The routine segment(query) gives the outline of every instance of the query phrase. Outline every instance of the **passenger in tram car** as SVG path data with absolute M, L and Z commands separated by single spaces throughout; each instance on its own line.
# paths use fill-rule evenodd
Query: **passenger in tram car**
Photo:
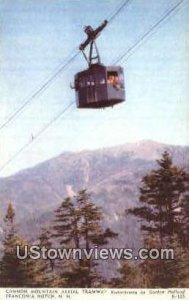
M 112 84 L 113 86 L 114 76 L 112 75 L 108 75 L 107 83 L 110 84 Z
M 121 87 L 118 76 L 117 74 L 115 77 L 114 75 L 114 81 L 113 85 L 116 89 L 120 89 Z
M 120 85 L 118 75 L 112 75 L 112 74 L 108 76 L 108 78 L 107 83 L 112 85 L 114 88 L 119 89 L 120 89 L 121 86 Z

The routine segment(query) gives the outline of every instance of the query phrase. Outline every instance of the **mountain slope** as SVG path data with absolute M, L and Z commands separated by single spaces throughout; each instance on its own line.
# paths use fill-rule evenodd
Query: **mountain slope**
M 66 152 L 55 158 L 40 164 L 33 168 L 22 171 L 12 176 L 0 179 L 0 209 L 3 216 L 10 201 L 13 203 L 16 209 L 17 222 L 21 225 L 22 231 L 26 236 L 35 237 L 38 232 L 41 225 L 49 223 L 53 215 L 54 210 L 66 196 L 73 196 L 75 192 L 81 189 L 86 188 L 92 193 L 92 197 L 97 204 L 102 207 L 104 214 L 104 223 L 119 233 L 119 245 L 125 246 L 125 244 L 135 244 L 133 237 L 136 236 L 136 240 L 139 240 L 139 225 L 133 217 L 126 218 L 124 212 L 126 208 L 132 207 L 138 204 L 139 192 L 139 188 L 141 179 L 148 171 L 156 166 L 155 160 L 159 158 L 164 150 L 168 150 L 173 156 L 174 162 L 187 168 L 189 167 L 189 147 L 174 146 L 166 145 L 151 141 L 144 141 L 135 143 L 92 151 L 84 151 L 77 153 Z M 128 233 L 126 242 L 125 239 L 125 229 Z

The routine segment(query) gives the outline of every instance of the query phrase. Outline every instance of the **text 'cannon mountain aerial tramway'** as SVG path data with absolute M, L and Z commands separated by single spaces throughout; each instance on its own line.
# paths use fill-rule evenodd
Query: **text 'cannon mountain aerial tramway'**
M 124 77 L 123 68 L 120 66 L 104 66 L 101 62 L 99 52 L 95 41 L 108 22 L 105 20 L 99 27 L 94 30 L 90 25 L 83 28 L 86 34 L 87 34 L 87 38 L 85 42 L 81 44 L 79 48 L 82 52 L 88 64 L 88 69 L 84 70 L 80 72 L 75 75 L 74 86 L 76 93 L 76 100 L 78 108 L 92 108 L 96 109 L 100 108 L 111 107 L 124 101 L 125 101 L 125 96 Z M 88 55 L 83 51 L 89 46 L 89 50 Z

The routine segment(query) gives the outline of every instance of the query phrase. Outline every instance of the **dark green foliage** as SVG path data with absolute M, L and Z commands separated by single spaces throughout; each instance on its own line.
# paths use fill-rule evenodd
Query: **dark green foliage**
M 57 287 L 59 284 L 59 276 L 55 273 L 54 268 L 54 260 L 48 258 L 46 259 L 40 259 L 38 262 L 38 268 L 37 273 L 40 274 L 38 282 L 38 286 L 43 287 Z M 51 249 L 53 246 L 51 239 L 51 233 L 50 229 L 46 228 L 42 228 L 42 230 L 41 234 L 39 238 L 39 244 L 40 248 L 44 247 L 47 249 Z
M 22 256 L 25 252 L 25 246 L 27 244 L 17 233 L 14 222 L 15 212 L 11 203 L 8 207 L 7 213 L 4 220 L 5 224 L 4 233 L 5 233 L 3 242 L 4 250 L 3 256 L 1 261 L 0 278 L 1 286 L 6 287 L 28 287 L 37 286 L 38 278 L 36 270 L 37 266 L 35 262 L 28 257 L 26 259 L 22 260 L 19 259 L 16 254 L 16 246 L 21 247 L 19 252 Z
M 104 231 L 101 224 L 102 223 L 103 217 L 101 209 L 91 202 L 90 196 L 91 195 L 86 192 L 86 190 L 81 190 L 76 197 L 76 203 L 78 204 L 79 216 L 79 230 L 80 238 L 82 242 L 82 246 L 83 246 L 88 250 L 94 246 L 101 246 L 107 244 L 109 239 L 113 238 L 117 236 L 117 234 L 112 231 L 108 228 Z
M 127 210 L 127 213 L 134 215 L 140 218 L 141 222 L 141 229 L 144 233 L 144 247 L 149 249 L 152 248 L 156 248 L 160 250 L 162 248 L 173 248 L 175 255 L 175 259 L 158 259 L 154 260 L 150 259 L 145 260 L 140 263 L 140 273 L 143 274 L 144 280 L 141 287 L 154 288 L 165 288 L 178 287 L 186 284 L 186 279 L 189 275 L 189 266 L 187 256 L 188 250 L 184 250 L 179 241 L 183 235 L 182 233 L 184 228 L 184 234 L 186 238 L 188 230 L 189 210 L 187 193 L 189 189 L 188 182 L 188 174 L 182 169 L 174 165 L 170 156 L 167 152 L 164 152 L 161 159 L 157 161 L 159 168 L 155 170 L 153 170 L 142 179 L 142 186 L 140 189 L 140 198 L 141 206 L 133 209 Z
M 101 223 L 102 223 L 103 216 L 100 208 L 93 204 L 88 193 L 84 190 L 81 190 L 73 199 L 67 198 L 62 202 L 61 206 L 57 209 L 54 222 L 55 224 L 52 228 L 53 231 L 52 236 L 62 247 L 69 248 L 86 249 L 87 251 L 96 246 L 101 246 L 107 244 L 109 239 L 116 237 L 117 235 L 109 229 L 103 230 Z M 64 283 L 66 287 L 86 287 L 97 286 L 100 279 L 100 276 L 96 270 L 97 262 L 90 258 L 89 260 L 82 256 L 82 259 L 58 262 L 62 267 L 63 272 L 60 275 L 63 281 L 62 286 Z
M 181 225 L 180 237 L 180 240 L 183 246 L 188 248 L 189 246 L 189 195 L 185 195 L 182 200 L 181 203 L 181 210 L 182 214 L 181 223 L 182 227 Z
M 47 249 L 51 249 L 53 246 L 53 244 L 51 239 L 52 237 L 50 228 L 42 228 L 41 233 L 41 235 L 39 237 L 39 244 L 40 248 L 45 247 Z M 49 272 L 54 270 L 54 261 L 49 258 L 46 261 L 45 259 L 46 263 L 46 271 L 48 271 Z
M 115 278 L 114 277 L 111 281 L 111 285 L 109 286 L 116 288 L 135 288 L 140 287 L 141 275 L 140 270 L 138 265 L 132 262 L 128 261 L 123 261 L 125 262 L 122 262 L 121 266 L 118 271 L 119 273 L 119 277 Z
M 72 200 L 69 197 L 64 200 L 60 206 L 55 212 L 54 226 L 52 227 L 53 231 L 52 237 L 56 238 L 60 245 L 64 246 L 71 242 L 74 238 L 76 243 L 76 245 L 78 240 L 77 235 L 77 231 L 76 227 L 77 223 L 77 213 L 74 207 Z
M 170 256 L 169 259 L 149 259 L 145 260 L 140 263 L 140 272 L 145 279 L 143 283 L 143 287 L 148 288 L 167 288 L 182 287 L 186 287 L 186 281 L 189 276 L 189 266 L 188 257 L 189 251 L 184 249 L 181 245 L 178 239 L 178 235 L 172 236 L 172 241 L 169 246 L 174 252 L 174 256 L 172 260 Z M 150 238 L 145 241 L 146 248 L 150 249 L 155 248 L 161 250 L 160 243 L 154 238 Z
M 170 156 L 167 152 L 164 152 L 161 159 L 157 161 L 159 167 L 157 170 L 153 170 L 147 175 L 143 177 L 142 182 L 142 186 L 140 189 L 140 197 L 141 207 L 128 210 L 127 212 L 132 214 L 140 218 L 144 221 L 141 226 L 141 228 L 145 233 L 156 234 L 159 238 L 163 246 L 163 242 L 167 243 L 166 238 L 176 233 L 178 234 L 180 231 L 180 220 L 181 216 L 180 203 L 181 198 L 188 189 L 187 183 L 188 179 L 187 173 L 180 168 L 174 165 Z
M 109 239 L 114 238 L 118 235 L 109 229 L 103 230 L 101 222 L 102 224 L 103 217 L 101 209 L 91 202 L 90 195 L 86 190 L 81 190 L 76 197 L 76 202 L 78 209 L 80 218 L 79 221 L 79 227 L 80 243 L 81 247 L 86 249 L 88 251 L 96 246 L 100 247 L 107 244 Z M 82 276 L 78 277 L 79 281 L 77 286 L 86 287 L 98 286 L 101 280 L 101 277 L 99 273 L 96 268 L 99 262 L 93 260 L 93 258 L 89 259 L 84 258 L 86 259 L 80 260 L 76 269 L 76 274 L 80 273 Z

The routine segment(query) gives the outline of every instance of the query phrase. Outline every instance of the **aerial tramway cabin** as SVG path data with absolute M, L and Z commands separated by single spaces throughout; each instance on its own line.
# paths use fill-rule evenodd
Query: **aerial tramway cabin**
M 123 72 L 123 68 L 115 66 L 109 67 L 104 66 L 100 64 L 92 64 L 89 69 L 83 71 L 76 74 L 75 79 L 76 100 L 78 108 L 102 108 L 112 106 L 121 102 L 125 101 L 124 77 Z
M 100 58 L 96 44 L 95 39 L 99 33 L 106 25 L 108 21 L 103 21 L 105 22 L 94 31 L 91 26 L 85 27 L 85 31 L 88 36 L 87 40 L 82 44 L 80 45 L 80 49 L 88 63 L 88 69 L 84 70 L 80 72 L 75 75 L 74 86 L 76 93 L 76 100 L 78 108 L 99 108 L 112 107 L 117 104 L 125 101 L 125 96 L 124 77 L 123 68 L 120 66 L 105 66 L 100 62 Z M 85 47 L 90 44 L 89 56 L 88 58 L 84 52 Z M 93 53 L 95 49 L 96 50 L 95 57 Z

